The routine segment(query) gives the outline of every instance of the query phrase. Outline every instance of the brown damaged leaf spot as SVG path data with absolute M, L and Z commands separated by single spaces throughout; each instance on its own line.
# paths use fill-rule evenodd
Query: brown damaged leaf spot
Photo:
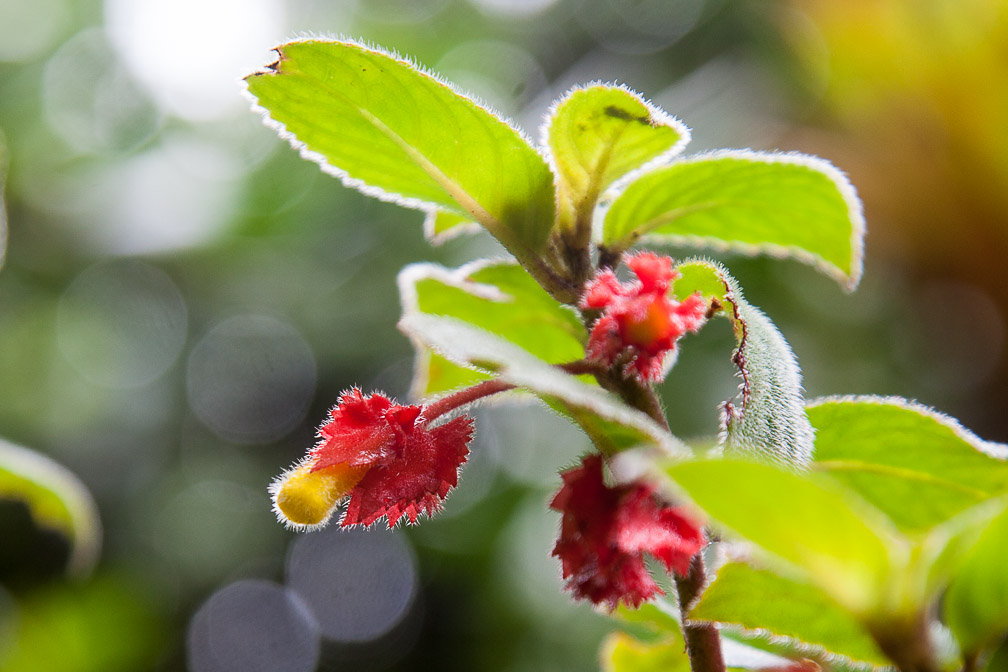
M 268 64 L 262 69 L 245 76 L 243 80 L 247 81 L 258 76 L 279 74 L 282 62 L 289 59 L 283 52 L 280 47 L 275 47 L 272 51 L 276 52 L 277 56 L 276 60 Z
M 647 125 L 653 125 L 649 115 L 636 116 L 629 112 L 612 105 L 605 107 L 604 112 L 607 116 L 628 121 L 635 121 Z

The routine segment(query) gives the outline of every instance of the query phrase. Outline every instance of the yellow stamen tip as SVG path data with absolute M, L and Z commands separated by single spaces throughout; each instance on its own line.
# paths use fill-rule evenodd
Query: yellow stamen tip
M 335 465 L 312 473 L 310 464 L 303 464 L 286 472 L 277 479 L 271 488 L 274 502 L 274 509 L 281 521 L 293 527 L 304 528 L 320 527 L 326 523 L 332 515 L 338 503 L 362 478 L 366 469 Z

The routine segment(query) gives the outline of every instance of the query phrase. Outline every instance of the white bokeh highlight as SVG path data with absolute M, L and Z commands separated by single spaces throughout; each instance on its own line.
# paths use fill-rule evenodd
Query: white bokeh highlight
M 170 112 L 190 120 L 208 120 L 230 115 L 247 108 L 247 102 L 238 94 L 240 78 L 265 65 L 269 51 L 288 35 L 284 3 L 278 0 L 107 0 L 104 4 L 106 26 L 111 40 L 128 66 Z

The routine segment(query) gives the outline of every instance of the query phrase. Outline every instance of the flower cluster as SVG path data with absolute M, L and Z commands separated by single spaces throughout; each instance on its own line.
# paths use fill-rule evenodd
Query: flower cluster
M 341 500 L 350 498 L 341 522 L 344 527 L 360 524 L 366 526 L 385 516 L 390 529 L 404 516 L 413 524 L 422 512 L 430 515 L 437 511 L 450 489 L 457 485 L 458 469 L 465 462 L 474 429 L 471 417 L 462 416 L 429 428 L 420 406 L 396 404 L 381 394 L 363 395 L 358 388 L 343 393 L 330 413 L 331 419 L 318 430 L 319 441 L 302 462 L 276 479 L 270 489 L 278 518 L 290 526 L 302 529 L 324 526 Z
M 582 308 L 602 310 L 602 314 L 592 327 L 587 350 L 588 359 L 610 367 L 623 355 L 627 358 L 625 372 L 635 374 L 644 381 L 661 380 L 664 376 L 663 362 L 666 354 L 674 350 L 678 339 L 685 333 L 697 331 L 705 322 L 707 305 L 698 292 L 679 302 L 669 294 L 669 284 L 680 276 L 668 257 L 645 252 L 630 257 L 626 262 L 638 278 L 637 282 L 621 283 L 612 271 L 603 271 L 588 285 L 580 303 Z
M 584 458 L 580 466 L 562 473 L 563 485 L 549 506 L 562 513 L 560 535 L 552 554 L 560 558 L 567 589 L 576 597 L 615 609 L 619 601 L 634 607 L 662 592 L 648 572 L 644 560 L 644 552 L 649 553 L 662 562 L 668 571 L 684 576 L 688 573 L 692 557 L 703 548 L 706 541 L 702 528 L 681 509 L 669 506 L 657 496 L 653 487 L 641 482 L 611 487 L 605 484 L 603 477 L 603 458 L 597 453 Z

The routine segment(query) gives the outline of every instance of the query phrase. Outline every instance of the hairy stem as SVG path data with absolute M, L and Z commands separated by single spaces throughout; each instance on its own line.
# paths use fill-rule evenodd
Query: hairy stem
M 498 379 L 490 379 L 476 384 L 440 398 L 424 407 L 423 416 L 428 423 L 445 414 L 486 397 L 513 389 L 517 386 Z M 597 365 L 581 359 L 573 362 L 556 365 L 560 369 L 574 375 L 593 374 L 598 374 L 601 368 Z
M 719 632 L 713 623 L 688 620 L 688 613 L 693 604 L 702 592 L 706 584 L 706 573 L 702 553 L 697 553 L 692 560 L 689 573 L 684 577 L 675 577 L 682 621 L 683 632 L 692 672 L 725 672 L 725 666 L 721 650 L 721 645 Z
M 689 574 L 685 577 L 675 577 L 682 619 L 683 631 L 692 672 L 725 672 L 719 632 L 712 622 L 688 621 L 687 615 L 692 605 L 702 592 L 706 584 L 706 575 L 702 553 L 697 553 L 692 559 Z M 593 371 L 602 386 L 615 392 L 630 405 L 646 413 L 666 429 L 670 428 L 654 388 L 631 377 L 623 377 L 620 373 L 624 363 L 617 361 L 613 367 L 602 372 Z
M 424 407 L 423 417 L 429 422 L 462 406 L 470 404 L 482 398 L 512 389 L 516 386 L 497 379 L 492 379 L 474 385 L 445 396 Z

